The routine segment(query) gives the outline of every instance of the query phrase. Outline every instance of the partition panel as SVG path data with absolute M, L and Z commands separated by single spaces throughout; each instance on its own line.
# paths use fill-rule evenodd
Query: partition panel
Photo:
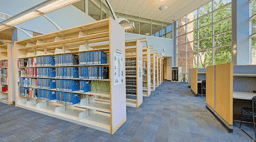
M 233 125 L 233 63 L 227 63 L 229 64 L 224 64 L 216 66 L 216 81 L 215 106 L 215 110 L 228 124 Z
M 215 66 L 208 66 L 206 69 L 206 81 L 207 79 L 206 88 L 207 88 L 206 91 L 206 104 L 208 104 L 213 110 L 215 107 L 215 101 L 214 103 L 215 98 L 214 94 L 215 90 Z
M 193 93 L 197 95 L 198 89 L 197 91 L 198 87 L 197 88 L 198 84 L 198 82 L 197 84 L 198 78 L 198 74 L 197 76 L 198 72 L 198 68 L 192 68 L 191 71 L 191 89 Z

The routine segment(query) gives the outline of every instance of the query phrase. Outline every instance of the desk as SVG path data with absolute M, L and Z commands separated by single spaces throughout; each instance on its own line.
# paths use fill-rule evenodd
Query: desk
M 252 100 L 253 97 L 256 96 L 256 93 L 250 92 L 233 92 L 233 99 L 248 100 Z

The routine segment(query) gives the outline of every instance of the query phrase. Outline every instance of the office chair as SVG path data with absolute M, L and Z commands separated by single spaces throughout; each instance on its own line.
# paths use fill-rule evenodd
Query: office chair
M 245 107 L 244 106 L 241 110 L 241 116 L 240 127 L 239 127 L 240 129 L 242 125 L 242 121 L 250 121 L 252 117 L 253 121 L 254 128 L 255 140 L 256 140 L 255 126 L 256 120 L 256 111 L 255 113 L 256 109 L 256 97 L 255 95 L 252 99 L 252 106 L 251 108 Z
M 203 80 L 202 83 L 202 94 L 206 94 L 206 80 Z

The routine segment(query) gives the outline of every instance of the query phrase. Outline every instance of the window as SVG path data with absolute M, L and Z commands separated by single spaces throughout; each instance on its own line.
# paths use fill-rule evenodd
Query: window
M 232 0 L 213 0 L 196 10 L 186 15 L 176 22 L 176 29 L 177 35 L 176 39 L 177 47 L 177 65 L 186 69 L 182 69 L 183 72 L 188 72 L 190 68 L 198 67 L 203 68 L 208 66 L 231 62 L 231 53 L 232 37 L 231 12 L 232 4 Z M 256 60 L 256 45 L 255 46 L 253 51 L 255 60 Z M 255 39 L 250 40 L 256 44 Z M 251 30 L 256 32 L 256 24 L 255 29 Z M 255 12 L 256 14 L 256 7 Z
M 250 5 L 250 10 L 251 8 L 250 15 L 251 13 L 250 24 L 251 28 L 250 33 L 251 34 L 250 36 L 250 40 L 251 56 L 251 64 L 252 64 L 256 65 L 256 35 L 255 37 L 256 31 L 256 15 L 255 17 L 256 13 L 256 0 L 255 0 L 251 2 Z

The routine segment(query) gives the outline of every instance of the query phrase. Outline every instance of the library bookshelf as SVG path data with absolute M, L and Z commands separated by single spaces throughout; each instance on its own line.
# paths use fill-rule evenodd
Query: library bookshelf
M 150 65 L 151 69 L 151 84 L 152 82 L 151 87 L 151 91 L 155 91 L 156 87 L 156 62 L 155 58 L 156 60 L 156 55 L 157 51 L 150 51 L 150 61 L 151 67 Z
M 150 66 L 151 64 L 150 59 L 151 61 L 150 54 L 151 56 L 150 51 L 150 49 L 154 48 L 152 46 L 150 47 L 143 47 L 142 51 L 143 61 L 143 96 L 149 97 L 151 94 L 151 66 Z
M 160 76 L 159 74 L 160 78 L 160 86 L 163 82 L 163 66 L 164 58 L 162 57 L 160 57 L 160 68 L 159 66 L 160 72 Z
M 1 80 L 0 89 L 0 102 L 2 102 L 11 105 L 9 104 L 13 104 L 13 97 L 12 92 L 13 92 L 9 86 L 10 85 L 12 85 L 12 76 L 9 76 L 9 72 L 13 71 L 12 70 L 11 62 L 11 51 L 12 47 L 10 43 L 7 43 L 3 45 L 0 45 L 0 76 Z
M 138 108 L 143 102 L 143 88 L 142 83 L 143 79 L 142 66 L 142 60 L 143 62 L 142 55 L 142 43 L 137 39 L 138 40 L 134 40 L 126 41 L 125 44 L 126 48 L 125 49 L 125 56 L 126 80 L 126 105 L 132 107 L 136 107 Z
M 38 36 L 15 42 L 15 68 L 15 94 L 16 106 L 34 111 L 54 117 L 82 125 L 112 134 L 114 134 L 117 130 L 126 120 L 125 78 L 124 77 L 125 72 L 124 67 L 125 59 L 125 36 L 124 29 L 112 18 L 107 19 L 51 33 Z
M 160 74 L 159 71 L 159 54 L 156 53 L 155 61 L 156 63 L 155 62 L 155 67 L 156 73 L 155 71 L 156 77 L 156 87 L 159 87 L 160 83 L 159 82 L 159 77 L 160 79 L 159 74 Z

